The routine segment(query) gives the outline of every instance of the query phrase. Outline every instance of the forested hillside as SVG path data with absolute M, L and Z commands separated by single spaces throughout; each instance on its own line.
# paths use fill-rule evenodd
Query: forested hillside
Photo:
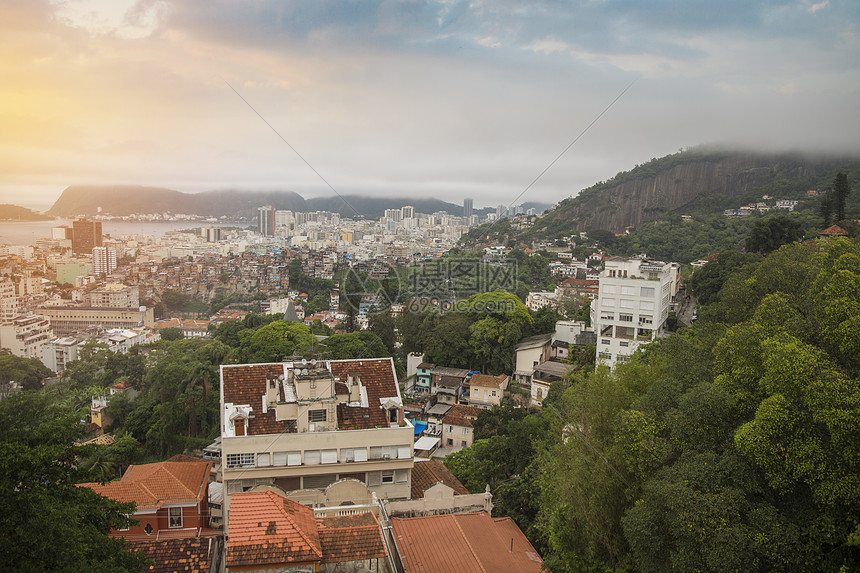
M 728 252 L 698 272 L 706 274 L 693 284 L 706 303 L 696 324 L 650 346 L 615 371 L 582 369 L 554 387 L 543 411 L 526 415 L 503 411 L 482 413 L 476 426 L 476 445 L 450 457 L 446 463 L 472 489 L 491 482 L 500 513 L 513 516 L 544 555 L 546 564 L 553 572 L 596 571 L 854 571 L 860 568 L 860 384 L 860 241 L 841 239 L 837 241 L 792 243 L 765 257 Z

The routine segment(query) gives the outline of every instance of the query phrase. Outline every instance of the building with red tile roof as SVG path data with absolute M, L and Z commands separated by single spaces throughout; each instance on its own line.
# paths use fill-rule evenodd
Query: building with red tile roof
M 849 233 L 844 229 L 838 225 L 834 224 L 818 233 L 818 237 L 822 237 L 849 236 Z
M 501 571 L 508 573 L 541 573 L 542 559 L 511 518 L 494 518 L 484 512 L 475 513 L 442 515 L 408 518 L 392 518 L 391 523 L 396 547 L 405 573 L 483 573 Z
M 230 495 L 260 485 L 275 486 L 286 492 L 302 489 L 323 489 L 338 480 L 346 478 L 358 479 L 381 498 L 408 499 L 410 494 L 410 477 L 413 461 L 413 426 L 404 418 L 402 401 L 392 358 L 236 365 L 221 366 L 221 449 L 226 519 L 229 527 Z
M 103 484 L 97 483 L 83 483 L 79 487 L 87 487 L 99 494 L 120 502 L 135 502 L 136 510 L 132 517 L 140 522 L 128 530 L 116 531 L 111 533 L 131 539 L 157 539 L 165 536 L 188 537 L 203 534 L 208 525 L 208 482 L 212 462 L 170 461 L 130 466 L 120 480 Z
M 248 570 L 281 570 L 285 568 L 306 567 L 317 571 L 322 563 L 361 563 L 371 560 L 388 559 L 378 521 L 372 513 L 345 516 L 316 518 L 313 509 L 271 491 L 239 492 L 233 496 L 226 548 L 226 571 Z
M 477 419 L 481 409 L 473 406 L 457 404 L 450 409 L 442 420 L 442 443 L 444 448 L 453 448 L 455 451 L 472 445 L 474 437 L 472 422 Z
M 424 497 L 425 491 L 436 484 L 441 483 L 451 488 L 455 495 L 466 495 L 470 493 L 463 485 L 450 471 L 443 463 L 437 460 L 421 459 L 414 464 L 412 472 L 411 495 L 411 499 L 419 499 Z
M 470 405 L 483 409 L 488 409 L 500 405 L 509 381 L 509 376 L 503 374 L 496 376 L 485 374 L 473 374 L 470 380 L 470 389 L 468 399 Z

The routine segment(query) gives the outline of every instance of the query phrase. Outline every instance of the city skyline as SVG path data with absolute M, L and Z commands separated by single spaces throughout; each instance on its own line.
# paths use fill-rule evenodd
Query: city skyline
M 306 197 L 345 195 L 436 197 L 462 205 L 463 196 L 473 198 L 476 205 L 517 204 L 525 198 L 551 204 L 642 163 L 689 146 L 716 142 L 758 149 L 848 152 L 860 148 L 860 60 L 856 59 L 860 5 L 832 1 L 732 2 L 711 6 L 624 2 L 554 4 L 426 2 L 417 3 L 258 2 L 251 5 L 189 1 L 84 0 L 16 2 L 2 0 L 4 47 L 0 60 L 3 131 L 0 142 L 6 160 L 0 168 L 0 201 L 46 210 L 67 186 L 78 184 L 141 184 L 194 192 L 212 189 L 292 190 Z

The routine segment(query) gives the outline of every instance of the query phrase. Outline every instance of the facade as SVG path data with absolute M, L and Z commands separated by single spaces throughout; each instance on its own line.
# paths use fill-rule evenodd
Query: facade
M 93 271 L 95 275 L 110 274 L 117 268 L 117 262 L 116 249 L 112 247 L 106 247 L 102 246 L 92 248 L 93 266 Z
M 73 221 L 72 245 L 72 249 L 75 254 L 91 254 L 94 247 L 99 247 L 103 245 L 102 236 L 102 223 L 83 219 Z
M 423 362 L 418 365 L 415 376 L 416 381 L 415 388 L 416 392 L 421 393 L 430 394 L 431 390 L 431 371 L 435 368 L 435 364 Z
M 275 227 L 275 208 L 272 206 L 264 206 L 258 208 L 258 232 L 264 236 L 273 236 Z
M 408 499 L 413 458 L 413 427 L 404 417 L 402 403 L 392 358 L 383 359 L 231 365 L 221 366 L 221 447 L 225 508 L 229 508 L 231 495 L 259 485 L 275 486 L 286 492 L 303 489 L 320 490 L 340 479 L 353 478 L 363 483 L 381 498 Z M 229 511 L 224 520 L 229 525 Z
M 50 322 L 46 316 L 34 314 L 19 315 L 8 324 L 0 325 L 0 347 L 8 349 L 16 356 L 41 360 L 43 346 L 53 338 Z
M 442 445 L 446 448 L 453 448 L 454 451 L 471 446 L 474 439 L 474 435 L 472 423 L 476 419 L 481 410 L 476 407 L 458 404 L 452 407 L 445 416 L 442 421 Z
M 543 334 L 529 337 L 520 340 L 516 347 L 516 357 L 515 378 L 516 382 L 523 385 L 527 385 L 531 383 L 534 367 L 550 358 L 552 339 L 552 334 Z
M 504 374 L 496 376 L 481 374 L 473 374 L 470 381 L 469 405 L 484 409 L 489 409 L 501 405 L 502 400 L 510 378 Z
M 597 335 L 597 363 L 608 365 L 611 369 L 618 363 L 627 360 L 641 344 L 652 341 L 664 335 L 669 310 L 673 278 L 672 264 L 660 261 L 615 257 L 605 259 L 605 268 L 600 274 L 599 295 L 591 309 L 592 324 Z
M 140 522 L 126 530 L 112 530 L 111 535 L 124 537 L 128 540 L 158 539 L 168 535 L 172 537 L 195 537 L 209 525 L 208 499 L 208 487 L 211 462 L 168 461 L 156 463 L 129 466 L 120 480 L 103 484 L 97 483 L 78 484 L 104 496 L 122 502 L 136 502 L 136 511 L 131 517 Z
M 536 311 L 544 307 L 549 306 L 553 308 L 557 307 L 558 303 L 558 295 L 553 292 L 530 292 L 526 298 L 526 306 L 532 311 Z
M 126 309 L 139 307 L 139 287 L 113 283 L 91 290 L 87 295 L 90 307 L 95 308 L 115 308 Z
M 470 219 L 473 213 L 473 199 L 467 197 L 464 201 L 464 216 L 466 219 Z
M 85 262 L 67 262 L 57 264 L 57 281 L 60 285 L 64 284 L 68 284 L 73 286 L 77 286 L 79 277 L 84 277 L 93 274 L 93 268 L 91 263 Z
M 103 328 L 136 328 L 141 326 L 150 328 L 154 327 L 154 309 L 145 307 L 124 309 L 116 308 L 96 308 L 80 306 L 44 306 L 37 309 L 40 313 L 48 317 L 54 334 L 58 336 L 68 336 L 76 331 L 85 329 L 91 326 L 97 326 Z
M 431 394 L 435 395 L 438 403 L 452 405 L 458 403 L 462 394 L 463 386 L 469 374 L 469 370 L 465 369 L 445 367 L 435 367 L 431 372 Z
M 20 314 L 20 302 L 16 295 L 14 282 L 8 278 L 2 278 L 0 281 L 0 324 L 11 324 Z
M 535 368 L 530 394 L 530 406 L 540 408 L 549 391 L 551 384 L 554 382 L 563 380 L 571 366 L 562 362 L 553 360 L 542 363 Z

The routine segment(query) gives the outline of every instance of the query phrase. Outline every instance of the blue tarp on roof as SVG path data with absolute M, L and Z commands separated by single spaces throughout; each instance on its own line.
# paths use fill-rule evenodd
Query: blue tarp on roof
M 428 424 L 427 422 L 423 421 L 416 421 L 412 424 L 414 424 L 414 433 L 416 436 L 421 434 L 427 428 Z

